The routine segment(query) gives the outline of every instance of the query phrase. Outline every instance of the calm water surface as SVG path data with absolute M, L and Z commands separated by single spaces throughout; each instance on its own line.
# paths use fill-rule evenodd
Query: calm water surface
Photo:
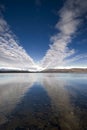
M 56 73 L 52 74 L 48 73 L 49 74 L 30 73 L 32 74 L 0 74 L 0 130 L 87 130 L 87 74 L 60 74 Z

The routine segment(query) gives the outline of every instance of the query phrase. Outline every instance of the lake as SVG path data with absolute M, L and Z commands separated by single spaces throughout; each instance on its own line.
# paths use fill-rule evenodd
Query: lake
M 74 74 L 68 73 L 39 73 L 17 74 L 8 73 L 6 74 L 0 74 L 0 130 L 87 130 L 87 74 L 78 74 L 72 73 Z

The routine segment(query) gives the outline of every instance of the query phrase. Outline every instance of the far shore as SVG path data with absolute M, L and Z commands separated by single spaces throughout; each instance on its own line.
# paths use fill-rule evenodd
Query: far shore
M 87 68 L 72 68 L 70 69 L 47 69 L 40 71 L 36 71 L 22 70 L 0 70 L 0 73 L 87 73 Z

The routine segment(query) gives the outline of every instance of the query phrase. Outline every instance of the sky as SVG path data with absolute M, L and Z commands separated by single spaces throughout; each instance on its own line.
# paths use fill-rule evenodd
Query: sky
M 34 0 L 0 0 L 0 67 L 27 69 L 34 68 L 49 68 L 70 67 L 87 67 L 87 0 Z

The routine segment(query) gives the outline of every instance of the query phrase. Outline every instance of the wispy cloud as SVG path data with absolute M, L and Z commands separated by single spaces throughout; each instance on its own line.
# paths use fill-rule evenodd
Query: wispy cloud
M 33 60 L 26 52 L 19 44 L 19 42 L 18 42 L 16 37 L 12 32 L 10 29 L 9 25 L 7 23 L 1 15 L 0 18 L 0 67 L 9 67 L 14 68 L 27 69 L 31 67 L 35 66 L 35 64 Z
M 82 23 L 83 21 L 82 16 L 86 14 L 87 12 L 87 0 L 83 0 L 85 1 L 83 2 L 80 0 L 67 0 L 64 5 L 62 9 L 58 12 L 58 14 L 60 17 L 60 19 L 55 26 L 55 27 L 59 32 L 60 30 L 60 32 L 53 36 L 51 38 L 52 46 L 51 44 L 49 50 L 47 50 L 46 54 L 42 60 L 41 63 L 44 68 L 55 67 L 62 66 L 66 66 L 70 64 L 72 62 L 74 62 L 82 58 L 87 57 L 87 54 L 80 55 L 76 55 L 76 53 L 74 49 L 70 49 L 69 46 L 70 42 L 72 41 L 73 35 L 75 35 L 76 32 L 78 28 Z
M 76 33 L 78 29 L 78 27 L 82 24 L 83 20 L 83 16 L 86 17 L 87 17 L 87 0 L 83 0 L 85 1 L 83 2 L 80 0 L 67 0 L 64 5 L 62 9 L 58 12 L 58 14 L 60 18 L 58 22 L 56 23 L 55 28 L 56 29 L 58 30 L 58 33 L 50 38 L 51 44 L 50 46 L 49 44 L 49 51 L 48 49 L 45 55 L 41 61 L 41 67 L 46 68 L 50 68 L 63 66 L 67 66 L 75 63 L 81 59 L 87 59 L 87 54 L 85 54 L 77 55 L 75 49 L 70 49 L 69 46 L 72 41 L 73 37 Z M 31 69 L 35 67 L 35 68 L 37 67 L 33 60 L 21 46 L 20 46 L 18 41 L 16 37 L 12 32 L 9 26 L 6 21 L 3 17 L 1 11 L 0 13 L 0 67 L 11 67 L 15 68 L 26 69 L 30 68 Z M 39 5 L 41 4 L 41 0 L 36 0 L 36 4 Z M 0 6 L 0 9 L 4 10 L 4 6 Z

